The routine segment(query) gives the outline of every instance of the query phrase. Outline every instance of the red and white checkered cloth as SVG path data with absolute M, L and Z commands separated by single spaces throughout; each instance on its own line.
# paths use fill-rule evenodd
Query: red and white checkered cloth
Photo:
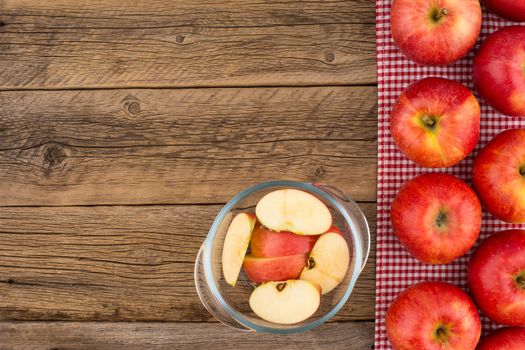
M 392 232 L 389 212 L 391 203 L 401 185 L 415 176 L 427 172 L 434 171 L 452 173 L 471 184 L 471 167 L 473 158 L 490 139 L 501 131 L 511 128 L 525 127 L 525 118 L 508 117 L 498 114 L 477 96 L 481 106 L 481 131 L 479 143 L 470 156 L 452 168 L 442 169 L 427 169 L 418 167 L 399 152 L 392 140 L 389 121 L 392 107 L 400 93 L 409 85 L 425 77 L 436 76 L 457 80 L 473 90 L 471 73 L 473 56 L 481 41 L 497 29 L 503 26 L 513 24 L 489 13 L 483 8 L 484 15 L 481 36 L 475 49 L 470 52 L 467 57 L 451 66 L 443 67 L 428 67 L 420 66 L 406 59 L 396 47 L 392 39 L 390 28 L 390 9 L 392 0 L 376 0 L 377 69 L 378 83 L 378 175 L 376 293 L 376 321 L 375 350 L 392 349 L 386 336 L 385 319 L 386 310 L 394 298 L 404 289 L 415 283 L 426 280 L 439 280 L 453 283 L 466 290 L 466 271 L 470 253 L 451 264 L 438 266 L 426 265 L 418 262 L 406 252 Z M 485 237 L 490 233 L 514 227 L 525 228 L 525 225 L 512 225 L 501 222 L 484 211 L 481 238 Z M 484 333 L 497 326 L 482 316 Z

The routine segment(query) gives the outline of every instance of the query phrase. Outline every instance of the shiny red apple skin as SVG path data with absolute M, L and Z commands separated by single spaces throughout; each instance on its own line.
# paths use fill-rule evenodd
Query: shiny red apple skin
M 448 263 L 463 255 L 475 244 L 480 232 L 482 217 L 481 205 L 474 191 L 463 181 L 452 175 L 436 173 L 429 173 L 417 177 L 405 183 L 396 196 L 392 204 L 391 211 L 392 229 L 402 244 L 415 258 L 422 262 L 432 264 L 443 264 Z
M 391 128 L 394 141 L 400 150 L 410 159 L 420 166 L 432 168 L 448 167 L 456 164 L 465 158 L 474 148 L 478 141 L 480 126 L 480 107 L 478 102 L 471 91 L 458 82 L 441 78 L 431 77 L 419 81 L 408 87 L 400 96 L 393 108 L 391 119 Z
M 260 258 L 247 255 L 244 259 L 243 266 L 245 273 L 251 281 L 257 284 L 270 281 L 283 281 L 295 279 L 298 279 L 306 265 L 307 259 L 307 255 L 295 255 L 270 258 Z
M 505 327 L 494 331 L 490 334 L 482 338 L 477 347 L 476 350 L 514 350 L 525 349 L 525 328 L 515 327 Z
M 394 0 L 391 9 L 391 27 L 393 38 L 398 47 L 403 54 L 416 63 L 427 65 L 448 65 L 464 57 L 474 45 L 480 33 L 482 17 L 481 7 L 478 0 Z M 435 16 L 440 16 L 441 12 L 441 19 L 435 20 Z
M 482 242 L 473 255 L 469 263 L 468 272 L 468 284 L 472 295 L 481 311 L 492 320 L 501 324 L 512 326 L 525 326 L 525 230 L 508 230 L 493 234 Z
M 495 136 L 479 153 L 476 157 L 473 164 L 473 184 L 477 191 L 483 205 L 492 215 L 501 220 L 512 223 L 525 223 L 525 129 L 509 129 Z
M 475 88 L 484 99 L 496 110 L 506 115 L 513 116 L 520 116 L 525 117 L 525 26 L 507 26 L 491 34 L 482 44 L 473 61 L 473 77 Z
M 506 19 L 513 20 L 511 21 L 521 22 L 525 21 L 525 1 L 521 0 L 484 0 L 486 7 L 492 12 Z
M 409 349 L 426 350 L 474 350 L 481 334 L 481 328 L 480 319 L 474 304 L 467 294 L 459 288 L 451 284 L 443 282 L 422 282 L 406 289 L 395 299 L 389 307 L 386 316 L 386 325 L 387 335 L 394 350 L 405 350 Z M 444 333 L 437 332 L 440 327 L 444 327 Z
M 289 232 L 277 232 L 267 228 L 262 225 L 257 225 L 252 235 L 250 245 L 251 255 L 257 257 L 276 257 L 292 255 L 306 254 L 310 252 L 315 244 L 319 236 L 315 235 L 299 235 Z

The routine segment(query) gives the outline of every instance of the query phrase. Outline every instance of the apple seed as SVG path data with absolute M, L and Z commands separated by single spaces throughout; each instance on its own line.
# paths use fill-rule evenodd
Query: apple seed
M 282 282 L 284 283 L 280 283 L 276 285 L 276 289 L 280 292 L 283 291 L 286 286 L 286 282 Z
M 311 269 L 315 267 L 315 260 L 311 257 L 309 257 L 307 263 L 308 270 L 309 269 Z

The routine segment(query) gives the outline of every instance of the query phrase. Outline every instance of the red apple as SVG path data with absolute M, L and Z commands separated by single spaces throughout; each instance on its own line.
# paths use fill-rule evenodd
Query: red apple
M 454 285 L 442 282 L 422 282 L 406 289 L 394 300 L 388 309 L 386 316 L 386 325 L 387 335 L 394 350 L 440 350 L 444 349 L 457 350 L 474 350 L 479 339 L 481 331 L 480 319 L 474 304 L 466 293 Z
M 525 116 L 525 26 L 509 26 L 501 29 L 490 35 L 482 44 L 477 54 L 474 59 L 473 72 L 474 83 L 477 90 L 482 97 L 493 107 L 501 113 L 512 116 Z M 525 2 L 521 1 L 522 6 L 525 7 Z
M 520 22 L 525 21 L 525 1 L 521 0 L 484 0 L 485 4 L 490 11 L 504 18 L 514 21 Z
M 501 328 L 493 332 L 489 335 L 482 338 L 476 349 L 477 350 L 512 350 L 525 349 L 525 328 L 513 327 L 507 327 L 505 328 Z
M 417 63 L 431 65 L 445 65 L 450 64 L 465 56 L 474 45 L 480 33 L 482 16 L 479 0 L 394 0 L 391 9 L 391 28 L 394 41 L 404 55 Z
M 472 296 L 483 313 L 493 320 L 499 323 L 512 326 L 525 326 L 525 230 L 509 230 L 494 234 L 483 241 L 471 258 L 468 270 L 468 283 Z
M 431 264 L 443 264 L 448 263 L 463 255 L 475 244 L 480 232 L 482 216 L 481 205 L 474 191 L 463 181 L 451 175 L 434 173 L 429 173 L 417 177 L 407 182 L 400 190 L 392 203 L 391 212 L 392 227 L 395 234 L 406 249 L 420 261 Z
M 306 264 L 307 256 L 303 254 L 301 255 L 297 255 L 269 258 L 259 258 L 248 255 L 244 257 L 243 267 L 246 274 L 251 281 L 255 283 L 260 283 L 270 281 L 285 281 L 291 279 L 298 279 Z
M 319 236 L 313 235 L 299 235 L 289 232 L 277 232 L 267 228 L 262 225 L 258 225 L 252 234 L 251 242 L 250 243 L 251 255 L 257 257 L 276 257 L 305 254 L 309 253 L 312 249 Z
M 394 141 L 401 151 L 409 158 L 420 166 L 436 168 L 452 166 L 466 157 L 473 149 L 478 141 L 480 125 L 480 108 L 478 102 L 471 91 L 458 82 L 441 78 L 432 77 L 421 80 L 410 86 L 402 93 L 393 108 L 391 119 L 391 128 Z
M 525 223 L 525 129 L 513 129 L 502 132 L 492 139 L 488 145 L 483 148 L 474 160 L 473 169 L 473 184 L 476 189 L 485 208 L 496 217 L 504 221 L 514 223 Z

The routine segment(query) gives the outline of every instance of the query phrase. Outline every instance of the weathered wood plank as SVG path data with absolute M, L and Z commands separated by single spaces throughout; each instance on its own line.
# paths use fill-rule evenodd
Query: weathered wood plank
M 366 0 L 331 1 L 266 1 L 244 0 L 218 1 L 167 0 L 147 1 L 123 0 L 100 1 L 76 0 L 47 1 L 31 0 L 5 0 L 0 2 L 0 89 L 147 87 L 290 85 L 361 84 L 375 83 L 375 56 L 374 3 Z
M 195 257 L 220 206 L 148 206 L 34 207 L 0 208 L 0 320 L 137 321 L 211 321 L 212 317 L 201 304 L 194 287 L 193 272 Z M 356 288 L 347 304 L 334 319 L 341 321 L 373 319 L 375 282 L 374 275 L 374 252 Z M 375 203 L 368 203 L 361 205 L 371 225 L 372 232 L 375 232 Z
M 376 197 L 376 87 L 320 87 L 316 88 L 273 88 L 73 91 L 0 92 L 0 101 L 0 206 L 31 205 L 225 203 L 235 193 L 258 182 L 275 179 L 288 179 L 302 181 L 321 181 L 338 187 L 359 201 L 374 201 Z
M 102 350 L 167 349 L 245 349 L 291 350 L 296 349 L 337 349 L 362 350 L 373 349 L 374 322 L 344 323 L 330 323 L 305 333 L 288 335 L 277 335 L 240 332 L 218 324 L 186 323 L 119 323 L 25 322 L 23 323 L 0 323 L 0 349 L 5 350 L 40 350 L 63 349 L 74 350 L 79 349 Z

